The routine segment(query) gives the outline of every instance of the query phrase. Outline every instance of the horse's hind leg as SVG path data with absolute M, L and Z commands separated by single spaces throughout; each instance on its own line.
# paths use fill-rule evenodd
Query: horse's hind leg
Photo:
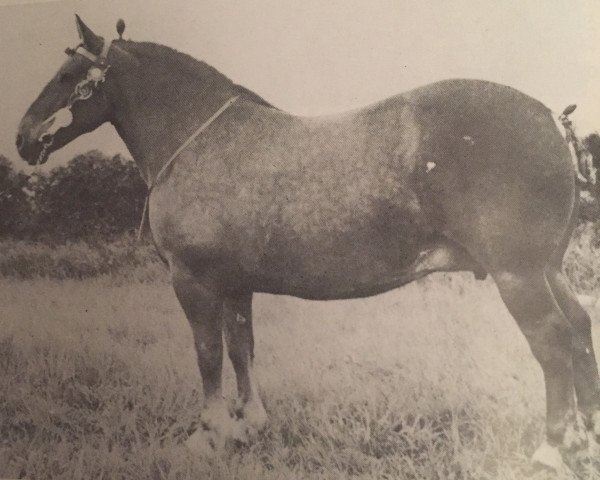
M 573 339 L 572 348 L 574 379 L 579 411 L 583 414 L 587 428 L 594 433 L 596 440 L 600 440 L 600 380 L 591 335 L 591 319 L 572 291 L 564 274 L 558 269 L 547 272 L 547 278 L 556 299 L 564 314 L 571 324 Z
M 254 433 L 262 429 L 268 419 L 257 390 L 256 384 L 253 377 L 252 367 L 254 356 L 254 345 L 252 315 L 252 293 L 229 297 L 225 300 L 223 308 L 223 316 L 224 330 L 228 353 L 236 375 L 238 394 L 238 402 L 237 409 L 242 419 L 248 433 Z
M 534 455 L 534 461 L 556 468 L 561 468 L 562 462 L 558 448 L 565 450 L 577 449 L 583 446 L 584 438 L 577 428 L 574 389 L 572 351 L 572 328 L 556 301 L 546 279 L 543 269 L 536 269 L 529 271 L 503 271 L 494 273 L 494 277 L 503 300 L 525 336 L 535 357 L 542 367 L 546 388 L 546 403 L 547 407 L 546 426 L 547 443 L 543 444 Z
M 223 448 L 227 439 L 236 439 L 243 436 L 240 426 L 230 415 L 221 393 L 221 379 L 223 354 L 222 321 L 221 317 L 223 297 L 209 277 L 200 277 L 192 274 L 184 267 L 171 266 L 174 290 L 192 328 L 199 369 L 202 377 L 204 400 L 204 409 L 202 413 L 201 426 L 188 440 L 187 445 L 193 451 L 208 451 L 214 448 Z

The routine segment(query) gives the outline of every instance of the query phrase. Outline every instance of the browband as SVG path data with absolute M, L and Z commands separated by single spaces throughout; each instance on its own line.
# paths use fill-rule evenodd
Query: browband
M 75 53 L 77 53 L 87 58 L 94 63 L 105 63 L 112 43 L 112 41 L 110 42 L 104 41 L 101 53 L 100 55 L 96 55 L 91 52 L 82 45 L 80 45 L 75 49 Z

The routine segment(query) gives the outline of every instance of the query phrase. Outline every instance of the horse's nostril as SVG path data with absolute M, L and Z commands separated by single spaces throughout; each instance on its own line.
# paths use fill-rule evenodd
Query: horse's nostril
M 21 149 L 24 143 L 24 139 L 22 135 L 18 134 L 16 138 L 16 145 L 17 149 Z

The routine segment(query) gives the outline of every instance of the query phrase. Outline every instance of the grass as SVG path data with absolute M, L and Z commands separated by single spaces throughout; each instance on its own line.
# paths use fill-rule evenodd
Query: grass
M 56 245 L 40 242 L 5 240 L 0 241 L 0 277 L 23 279 L 41 278 L 60 279 L 80 279 L 91 278 L 103 275 L 110 275 L 121 280 L 155 281 L 167 278 L 165 269 L 152 244 L 148 242 L 138 243 L 133 236 L 127 235 L 111 241 L 101 240 L 94 243 L 79 241 Z
M 2 331 L 0 335 L 0 478 L 130 479 L 502 479 L 550 479 L 549 473 L 533 471 L 528 460 L 542 438 L 544 408 L 542 375 L 514 322 L 506 312 L 491 281 L 475 282 L 468 274 L 449 276 L 438 275 L 373 299 L 341 302 L 309 302 L 285 297 L 257 296 L 255 300 L 256 373 L 271 423 L 252 444 L 210 458 L 194 456 L 179 443 L 200 414 L 201 391 L 189 327 L 167 283 L 129 277 L 116 285 L 113 275 L 80 280 L 0 279 Z M 234 396 L 234 377 L 228 362 L 224 374 L 226 396 Z
M 168 274 L 151 246 L 126 237 L 109 243 L 56 245 L 4 241 L 0 243 L 0 383 L 0 478 L 249 479 L 529 479 L 542 480 L 556 477 L 532 470 L 529 458 L 543 437 L 544 397 L 541 371 L 491 281 L 475 282 L 470 274 L 448 276 L 437 275 L 373 299 L 341 302 L 308 302 L 286 297 L 257 296 L 255 300 L 256 372 L 271 423 L 253 443 L 210 458 L 191 455 L 180 443 L 200 415 L 201 389 L 189 327 L 168 284 Z M 578 292 L 595 295 L 600 287 L 600 263 L 593 224 L 582 224 L 564 261 L 567 273 Z M 226 361 L 224 376 L 227 397 L 235 395 L 234 375 Z M 595 465 L 575 465 L 583 478 L 596 478 L 587 469 L 600 467 Z

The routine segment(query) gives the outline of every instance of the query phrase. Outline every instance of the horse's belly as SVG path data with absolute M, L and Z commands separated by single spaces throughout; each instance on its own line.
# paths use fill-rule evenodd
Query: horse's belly
M 284 294 L 313 299 L 346 298 L 371 295 L 385 291 L 396 286 L 415 262 L 427 241 L 421 231 L 402 232 L 394 229 L 383 232 L 372 231 L 368 232 L 356 231 L 333 235 L 323 231 L 320 237 L 306 238 L 294 238 L 290 236 L 270 240 L 259 259 L 254 255 L 246 261 L 242 260 L 241 264 L 254 265 L 250 276 L 252 290 L 267 293 Z
M 340 269 L 338 265 L 331 265 L 332 269 L 307 272 L 303 270 L 271 271 L 264 271 L 253 279 L 251 290 L 257 292 L 287 295 L 308 299 L 319 300 L 354 298 L 369 296 L 384 292 L 397 287 L 407 282 L 405 272 L 411 270 L 409 266 L 392 268 L 391 264 L 386 268 L 370 268 L 368 272 L 349 269 Z

